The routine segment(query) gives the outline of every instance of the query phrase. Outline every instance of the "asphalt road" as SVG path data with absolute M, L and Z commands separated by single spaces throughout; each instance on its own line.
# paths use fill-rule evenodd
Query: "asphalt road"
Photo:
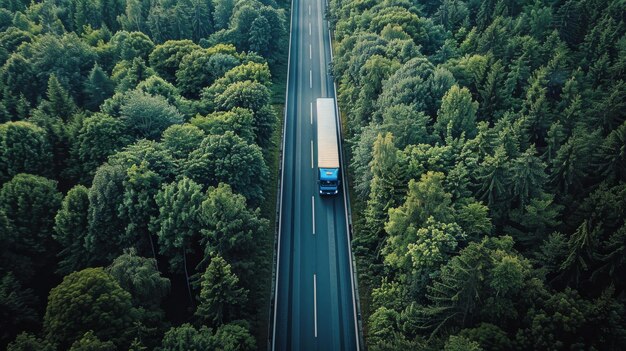
M 358 350 L 354 294 L 350 263 L 350 248 L 347 234 L 346 201 L 343 190 L 337 196 L 321 198 L 318 194 L 316 155 L 316 119 L 315 102 L 318 97 L 335 97 L 334 85 L 328 69 L 331 58 L 328 24 L 324 19 L 326 0 L 292 0 L 291 29 L 283 160 L 278 262 L 274 317 L 271 336 L 273 350 Z

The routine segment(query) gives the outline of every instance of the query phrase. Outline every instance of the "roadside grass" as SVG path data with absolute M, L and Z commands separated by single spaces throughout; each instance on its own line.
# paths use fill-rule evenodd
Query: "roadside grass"
M 260 208 L 261 216 L 269 220 L 269 226 L 263 237 L 258 239 L 257 258 L 257 268 L 260 273 L 258 277 L 258 290 L 254 297 L 256 300 L 256 309 L 255 314 L 256 318 L 254 334 L 257 342 L 257 348 L 260 350 L 265 350 L 267 345 L 269 325 L 269 314 L 271 297 L 275 234 L 277 229 L 276 224 L 277 184 L 280 176 L 279 172 L 280 154 L 280 146 L 282 142 L 282 129 L 284 104 L 274 104 L 273 106 L 278 116 L 278 121 L 271 139 L 271 147 L 267 149 L 264 156 L 270 172 L 270 176 L 264 187 L 264 191 L 266 197 Z
M 259 274 L 257 282 L 258 290 L 251 298 L 255 299 L 255 304 L 253 334 L 256 338 L 258 350 L 266 350 L 267 346 L 270 317 L 270 307 L 273 278 L 273 270 L 275 245 L 277 200 L 280 171 L 280 149 L 282 144 L 285 102 L 285 94 L 287 82 L 287 58 L 288 48 L 284 52 L 284 60 L 275 66 L 272 72 L 271 102 L 277 116 L 276 125 L 270 141 L 270 146 L 263 151 L 264 157 L 270 173 L 268 181 L 264 185 L 265 198 L 260 207 L 261 216 L 269 221 L 268 229 L 262 238 L 258 238 L 258 243 L 256 255 L 256 262 Z M 288 45 L 287 41 L 284 45 Z

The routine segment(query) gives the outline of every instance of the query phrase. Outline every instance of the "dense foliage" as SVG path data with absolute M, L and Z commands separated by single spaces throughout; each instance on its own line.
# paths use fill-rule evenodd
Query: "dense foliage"
M 272 237 L 269 221 L 259 207 L 273 207 L 268 163 L 273 162 L 277 146 L 272 142 L 278 119 L 272 104 L 272 73 L 281 72 L 286 59 L 288 1 L 281 0 L 182 0 L 178 1 L 104 0 L 0 0 L 0 242 L 0 350 L 190 350 L 194 349 L 253 350 L 266 332 L 271 262 L 265 253 Z
M 366 339 L 370 350 L 622 350 L 626 348 L 625 284 L 626 206 L 626 8 L 623 2 L 610 0 L 514 1 L 431 0 L 331 0 L 329 14 L 336 40 L 334 74 L 339 83 L 338 97 L 346 122 L 356 219 L 353 246 L 358 265 Z

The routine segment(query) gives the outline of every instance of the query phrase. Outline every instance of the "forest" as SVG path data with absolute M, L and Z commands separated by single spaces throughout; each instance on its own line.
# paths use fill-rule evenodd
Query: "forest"
M 335 37 L 335 56 L 333 66 L 348 144 L 355 230 L 352 246 L 356 257 L 365 337 L 369 350 L 444 350 L 448 351 L 533 350 L 626 350 L 626 222 L 626 5 L 620 0 L 330 0 L 329 14 Z
M 12 351 L 95 350 L 255 350 L 266 342 L 274 228 L 271 222 L 274 209 L 279 132 L 279 113 L 283 90 L 276 94 L 286 63 L 289 3 L 284 0 L 0 0 L 0 348 Z

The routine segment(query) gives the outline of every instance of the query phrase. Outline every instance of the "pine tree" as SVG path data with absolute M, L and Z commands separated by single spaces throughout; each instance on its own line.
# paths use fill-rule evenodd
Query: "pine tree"
M 84 92 L 86 96 L 85 107 L 86 108 L 92 111 L 97 111 L 100 106 L 107 98 L 111 97 L 114 91 L 114 84 L 108 76 L 97 63 L 96 63 L 90 72 L 86 82 L 85 80 Z
M 213 256 L 210 263 L 201 279 L 201 289 L 198 308 L 196 314 L 203 322 L 218 326 L 236 319 L 241 316 L 241 312 L 242 306 L 246 303 L 248 291 L 239 287 L 239 278 L 231 272 L 231 266 L 221 256 Z
M 76 105 L 67 91 L 61 84 L 55 75 L 53 73 L 48 80 L 47 98 L 40 107 L 44 111 L 48 114 L 55 117 L 60 118 L 64 121 L 67 122 L 77 109 Z

